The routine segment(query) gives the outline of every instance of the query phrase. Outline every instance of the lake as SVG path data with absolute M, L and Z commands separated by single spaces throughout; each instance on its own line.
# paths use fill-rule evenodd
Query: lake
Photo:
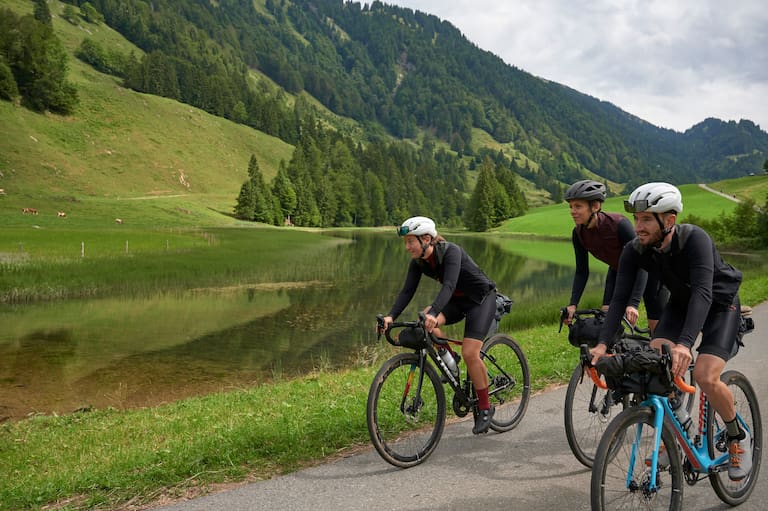
M 170 292 L 159 290 L 150 296 L 73 300 L 0 307 L 0 417 L 15 420 L 34 413 L 69 413 L 79 409 L 124 408 L 154 406 L 186 397 L 254 385 L 319 369 L 329 370 L 355 363 L 364 347 L 376 344 L 375 314 L 387 312 L 404 281 L 408 258 L 401 240 L 390 234 L 362 232 L 337 234 L 351 238 L 351 243 L 334 244 L 320 257 L 307 258 L 304 264 L 321 268 L 315 280 L 196 289 Z M 569 299 L 573 268 L 531 259 L 501 250 L 493 238 L 457 236 L 448 238 L 461 244 L 503 291 L 516 302 L 502 326 L 508 331 L 535 323 L 541 318 L 557 318 L 557 309 Z M 409 319 L 430 302 L 439 288 L 436 282 L 424 278 L 419 292 L 401 319 Z M 602 292 L 603 268 L 590 279 L 589 289 L 597 297 Z M 455 327 L 447 333 L 460 336 L 461 330 Z M 563 250 L 572 250 L 569 243 L 563 242 Z

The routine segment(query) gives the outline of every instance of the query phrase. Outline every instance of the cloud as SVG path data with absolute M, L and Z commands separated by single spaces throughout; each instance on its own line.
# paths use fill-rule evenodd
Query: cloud
M 737 0 L 728 3 L 717 0 L 694 0 L 671 2 L 664 0 L 518 0 L 514 2 L 483 0 L 395 0 L 395 4 L 429 13 L 448 20 L 476 45 L 497 55 L 510 64 L 536 75 L 565 85 L 611 103 L 656 125 L 682 131 L 708 117 L 735 120 L 747 118 L 768 129 L 768 10 L 760 0 Z

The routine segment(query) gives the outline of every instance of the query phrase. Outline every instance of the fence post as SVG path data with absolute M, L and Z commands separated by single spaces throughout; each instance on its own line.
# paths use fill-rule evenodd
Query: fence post
M 126 240 L 125 245 L 125 253 L 128 254 L 129 252 L 129 245 L 128 240 Z
M 81 242 L 81 257 L 84 257 L 84 242 Z

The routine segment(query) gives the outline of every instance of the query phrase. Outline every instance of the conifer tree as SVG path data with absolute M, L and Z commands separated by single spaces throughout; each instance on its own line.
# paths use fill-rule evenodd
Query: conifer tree
M 33 14 L 35 19 L 46 25 L 51 26 L 52 24 L 52 18 L 51 13 L 47 4 L 47 0 L 34 0 L 35 4 Z
M 493 216 L 495 212 L 496 201 L 499 185 L 494 175 L 493 165 L 490 159 L 486 159 L 480 167 L 478 179 L 465 213 L 465 224 L 468 229 L 472 231 L 483 232 L 489 230 L 494 224 L 494 220 Z
M 280 222 L 286 221 L 290 221 L 297 207 L 297 197 L 296 190 L 289 176 L 286 168 L 283 162 L 281 162 L 276 176 L 275 177 L 272 190 L 279 208 Z
M 253 184 L 251 180 L 247 180 L 242 184 L 236 203 L 234 210 L 235 217 L 239 219 L 251 221 L 254 219 L 255 205 L 255 194 L 253 188 Z

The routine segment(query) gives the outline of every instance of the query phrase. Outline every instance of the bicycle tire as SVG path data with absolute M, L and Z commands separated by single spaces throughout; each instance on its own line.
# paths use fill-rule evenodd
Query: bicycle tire
M 495 410 L 489 427 L 497 432 L 505 432 L 515 428 L 520 422 L 526 413 L 530 398 L 530 372 L 527 360 L 521 347 L 511 336 L 498 332 L 486 340 L 483 345 L 481 356 L 486 366 L 489 377 L 489 399 Z
M 584 375 L 581 362 L 574 369 L 566 391 L 564 410 L 564 426 L 567 440 L 572 453 L 581 464 L 589 468 L 593 466 L 594 456 L 601 438 L 611 420 L 626 407 L 629 398 L 623 397 L 619 402 L 613 401 L 614 395 L 612 391 L 598 388 L 588 375 Z
M 420 357 L 416 352 L 398 354 L 386 361 L 378 371 L 371 385 L 366 406 L 366 419 L 371 441 L 375 449 L 386 462 L 401 468 L 407 468 L 420 464 L 430 456 L 437 446 L 444 430 L 446 415 L 446 402 L 444 390 L 438 373 L 430 363 L 425 360 L 423 370 L 419 368 Z M 420 395 L 417 396 L 420 381 L 422 383 Z
M 753 447 L 752 469 L 749 475 L 740 481 L 731 481 L 726 472 L 721 472 L 710 474 L 709 479 L 713 490 L 722 501 L 732 506 L 740 505 L 748 499 L 757 483 L 761 461 L 762 443 L 762 422 L 757 397 L 752 386 L 746 377 L 738 371 L 728 370 L 721 375 L 721 379 L 729 388 L 733 394 L 737 413 L 748 426 L 752 435 Z M 710 406 L 707 418 L 707 441 L 710 458 L 723 453 L 727 450 L 727 443 L 724 438 L 725 432 L 725 425 L 723 420 Z
M 618 509 L 627 510 L 640 509 L 644 510 L 665 509 L 676 511 L 682 509 L 683 493 L 685 482 L 679 449 L 670 426 L 664 420 L 662 428 L 662 440 L 666 446 L 670 465 L 664 469 L 659 468 L 657 474 L 657 489 L 654 493 L 649 490 L 650 469 L 643 460 L 650 457 L 654 449 L 655 428 L 651 425 L 654 415 L 653 409 L 647 406 L 627 408 L 609 424 L 599 444 L 595 455 L 590 487 L 591 510 L 596 511 L 604 511 Z M 633 444 L 639 436 L 638 448 L 634 450 L 636 462 L 630 479 L 628 473 L 633 453 Z

